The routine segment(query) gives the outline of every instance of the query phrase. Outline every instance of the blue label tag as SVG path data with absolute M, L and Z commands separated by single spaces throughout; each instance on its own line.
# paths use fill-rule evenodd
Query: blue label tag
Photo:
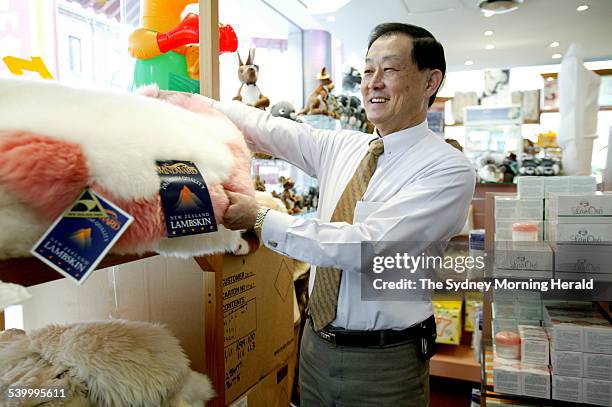
M 157 161 L 157 170 L 161 180 L 160 185 L 160 194 L 167 230 L 168 238 L 214 232 L 218 230 L 211 199 L 204 179 L 194 163 L 187 161 Z
M 62 274 L 81 284 L 89 275 L 125 231 L 133 220 L 131 216 L 90 189 L 85 191 L 96 198 L 106 215 L 104 218 L 87 218 L 69 217 L 70 211 L 74 208 L 74 204 L 70 206 L 68 210 L 58 218 L 50 228 L 31 250 L 31 254 Z

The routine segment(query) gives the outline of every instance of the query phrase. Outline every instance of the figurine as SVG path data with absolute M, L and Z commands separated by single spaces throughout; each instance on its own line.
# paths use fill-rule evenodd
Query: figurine
M 238 52 L 237 51 L 239 65 L 238 72 L 238 76 L 242 84 L 239 89 L 238 94 L 232 99 L 240 101 L 248 105 L 264 110 L 270 105 L 269 99 L 263 95 L 256 84 L 258 77 L 259 67 L 254 64 L 255 48 L 250 48 L 248 58 L 244 64 L 242 60 Z
M 316 114 L 328 115 L 329 111 L 329 96 L 334 87 L 334 85 L 324 66 L 321 71 L 317 76 L 319 84 L 309 96 L 305 108 L 298 114 L 318 115 Z

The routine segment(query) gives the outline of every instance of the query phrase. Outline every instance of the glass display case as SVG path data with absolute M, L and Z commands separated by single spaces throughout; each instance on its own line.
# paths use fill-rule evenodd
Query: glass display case
M 511 105 L 509 106 L 474 106 L 466 107 L 464 115 L 465 137 L 465 153 L 475 164 L 479 157 L 486 153 L 500 153 L 505 156 L 511 153 L 515 153 L 520 163 L 522 152 L 522 144 L 521 127 L 522 123 L 521 110 L 520 105 Z

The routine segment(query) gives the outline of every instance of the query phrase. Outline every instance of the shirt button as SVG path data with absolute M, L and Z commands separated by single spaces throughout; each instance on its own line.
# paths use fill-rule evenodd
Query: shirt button
M 269 246 L 276 248 L 278 245 L 279 244 L 275 241 L 271 240 L 268 241 Z

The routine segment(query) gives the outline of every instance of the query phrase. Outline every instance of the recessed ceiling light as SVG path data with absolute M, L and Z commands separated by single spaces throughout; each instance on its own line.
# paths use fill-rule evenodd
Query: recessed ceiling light
M 492 44 L 489 44 L 485 46 L 486 51 L 487 50 L 491 50 L 495 48 L 496 47 Z
M 484 11 L 483 13 L 484 17 L 490 17 L 494 15 L 495 13 L 488 11 Z
M 546 80 L 547 81 L 552 81 L 556 78 L 551 77 L 547 77 Z
M 328 22 L 334 22 L 336 21 L 336 17 L 334 16 L 328 16 L 327 19 Z
M 484 32 L 484 36 L 492 36 L 494 33 L 495 32 L 491 30 L 487 30 Z
M 559 59 L 563 56 L 561 54 L 557 53 L 555 54 L 553 54 L 552 57 L 554 59 Z
M 549 47 L 554 48 L 558 47 L 560 44 L 560 43 L 555 41 L 555 42 L 550 43 Z
M 467 60 L 463 63 L 467 66 L 470 66 L 474 64 L 475 63 L 471 60 Z
M 576 10 L 580 12 L 581 11 L 585 11 L 589 9 L 589 6 L 587 4 L 583 4 L 583 5 L 578 6 Z

